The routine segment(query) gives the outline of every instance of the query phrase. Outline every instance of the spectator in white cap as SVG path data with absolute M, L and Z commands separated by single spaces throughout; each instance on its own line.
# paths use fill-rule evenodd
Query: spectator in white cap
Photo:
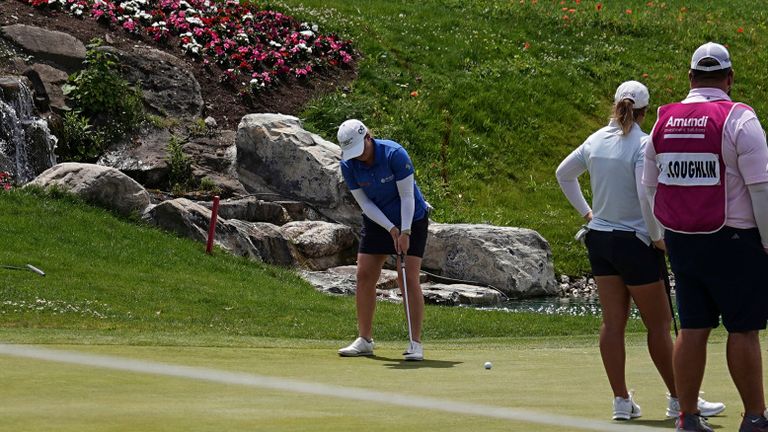
M 426 244 L 428 228 L 428 206 L 414 179 L 415 170 L 408 154 L 400 144 L 390 140 L 374 139 L 365 125 L 360 120 L 350 119 L 340 125 L 337 138 L 342 150 L 341 172 L 348 187 L 362 210 L 363 225 L 357 259 L 356 305 L 357 309 L 358 337 L 349 345 L 337 351 L 342 356 L 373 356 L 372 325 L 376 303 L 376 287 L 383 265 L 389 256 L 396 255 L 396 266 L 400 267 L 401 260 L 405 259 L 407 290 L 407 303 L 412 338 L 404 353 L 405 360 L 423 360 L 421 334 L 424 306 L 424 301 L 419 279 L 422 260 Z M 403 292 L 402 274 L 398 273 L 398 284 Z
M 744 416 L 739 432 L 768 432 L 759 333 L 768 323 L 768 296 L 763 273 L 768 264 L 768 149 L 762 127 L 752 108 L 732 101 L 729 95 L 735 80 L 729 51 L 722 45 L 710 42 L 700 46 L 692 55 L 689 72 L 690 90 L 684 101 L 659 107 L 657 121 L 650 135 L 651 141 L 646 147 L 643 181 L 653 199 L 654 215 L 665 229 L 663 234 L 676 280 L 676 296 L 681 326 L 681 331 L 674 348 L 674 368 L 681 412 L 676 423 L 677 431 L 712 431 L 697 403 L 706 363 L 707 342 L 710 332 L 722 322 L 728 334 L 726 355 L 730 374 L 743 402 Z
M 673 343 L 670 334 L 672 315 L 661 271 L 660 258 L 663 263 L 663 240 L 652 244 L 650 232 L 659 231 L 641 184 L 644 149 L 647 136 L 640 128 L 649 104 L 649 93 L 646 86 L 636 81 L 626 81 L 616 89 L 610 123 L 597 131 L 562 161 L 555 173 L 560 187 L 571 204 L 586 221 L 587 232 L 584 238 L 602 309 L 602 323 L 600 331 L 600 351 L 604 366 L 613 394 L 613 420 L 629 420 L 641 416 L 641 410 L 628 389 L 625 376 L 625 330 L 629 315 L 631 299 L 636 304 L 648 333 L 647 341 L 649 353 L 668 390 L 667 417 L 677 417 L 679 408 L 672 364 Z M 589 171 L 593 199 L 591 208 L 584 198 L 577 177 Z M 699 407 L 710 415 L 715 415 L 725 410 L 723 403 L 712 403 L 700 398 Z

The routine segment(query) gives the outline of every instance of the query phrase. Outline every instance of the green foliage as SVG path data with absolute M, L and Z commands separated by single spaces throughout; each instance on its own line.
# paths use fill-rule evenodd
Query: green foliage
M 58 157 L 67 161 L 90 162 L 96 161 L 105 148 L 106 142 L 103 133 L 90 124 L 88 118 L 76 111 L 66 112 L 63 118 L 61 130 L 59 134 L 59 142 L 57 146 L 57 151 Z
M 608 1 L 585 0 L 547 1 L 445 0 L 366 2 L 366 7 L 344 0 L 282 0 L 283 11 L 351 38 L 361 53 L 356 81 L 348 85 L 349 89 L 315 99 L 302 113 L 306 127 L 335 142 L 336 127 L 347 118 L 361 118 L 377 136 L 393 139 L 407 147 L 417 169 L 416 178 L 427 198 L 435 207 L 434 219 L 441 222 L 487 223 L 535 228 L 552 246 L 557 273 L 580 274 L 590 271 L 583 247 L 571 238 L 582 222 L 560 191 L 553 174 L 560 161 L 597 129 L 606 124 L 616 86 L 630 78 L 644 82 L 651 91 L 651 108 L 643 127 L 647 132 L 655 120 L 656 106 L 683 98 L 688 91 L 687 68 L 691 53 L 700 44 L 712 40 L 729 45 L 737 74 L 733 96 L 752 105 L 758 113 L 768 112 L 768 39 L 765 32 L 768 12 L 748 0 L 687 2 L 682 0 L 654 2 L 636 0 Z M 582 178 L 583 189 L 589 189 L 587 178 Z
M 176 195 L 182 195 L 187 191 L 195 187 L 195 179 L 193 175 L 191 159 L 183 153 L 183 143 L 178 136 L 172 134 L 167 147 L 167 155 L 166 160 L 169 166 L 169 186 L 172 192 Z
M 210 193 L 212 195 L 220 195 L 222 191 L 221 189 L 213 180 L 208 177 L 205 177 L 201 179 L 199 187 L 200 190 Z
M 119 63 L 115 55 L 100 48 L 102 41 L 94 38 L 88 46 L 83 69 L 70 76 L 68 82 L 63 88 L 74 110 L 65 120 L 63 136 L 61 142 L 59 156 L 66 160 L 91 161 L 98 157 L 106 145 L 123 137 L 141 123 L 145 119 L 141 90 L 132 88 L 118 73 Z
M 187 129 L 189 136 L 194 138 L 199 137 L 204 137 L 209 135 L 209 129 L 205 123 L 204 119 L 198 118 L 187 124 Z

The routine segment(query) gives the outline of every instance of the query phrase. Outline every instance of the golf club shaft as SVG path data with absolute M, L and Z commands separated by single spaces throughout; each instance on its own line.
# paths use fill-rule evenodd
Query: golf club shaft
M 668 300 L 669 305 L 674 327 L 675 335 L 677 338 L 678 334 L 678 326 L 676 321 L 675 312 L 673 304 L 671 297 L 671 286 L 667 264 L 665 256 L 665 252 L 662 250 L 658 250 L 659 264 L 663 279 Z
M 411 324 L 410 311 L 408 298 L 407 279 L 405 260 L 405 255 L 400 253 L 400 258 L 401 270 L 403 282 L 403 296 L 407 322 L 408 330 L 409 342 L 413 343 L 412 327 Z
M 39 268 L 35 267 L 30 264 L 26 264 L 26 267 L 7 265 L 0 265 L 0 268 L 8 269 L 13 270 L 21 270 L 25 271 L 27 270 L 36 273 L 41 276 L 45 276 L 45 273 L 41 270 Z

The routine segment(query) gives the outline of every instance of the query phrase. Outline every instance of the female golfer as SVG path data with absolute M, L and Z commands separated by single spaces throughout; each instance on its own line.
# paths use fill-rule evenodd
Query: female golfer
M 360 356 L 373 355 L 372 325 L 376 302 L 376 286 L 383 264 L 390 255 L 397 254 L 397 267 L 400 268 L 400 261 L 404 256 L 407 278 L 407 287 L 406 317 L 410 317 L 409 325 L 411 340 L 404 354 L 406 360 L 423 360 L 421 337 L 424 302 L 419 280 L 422 259 L 426 244 L 428 228 L 428 206 L 415 182 L 413 165 L 405 149 L 394 141 L 373 138 L 364 124 L 358 120 L 350 119 L 340 125 L 337 136 L 342 150 L 341 171 L 347 185 L 363 212 L 363 224 L 357 260 L 356 304 L 359 337 L 351 344 L 337 351 L 342 356 Z M 403 293 L 402 274 L 398 271 L 398 283 Z
M 672 362 L 673 343 L 670 333 L 672 315 L 662 280 L 657 248 L 664 250 L 663 240 L 651 241 L 662 238 L 661 228 L 653 216 L 641 182 L 644 152 L 647 135 L 640 128 L 649 103 L 649 90 L 638 81 L 627 81 L 617 88 L 610 123 L 596 132 L 561 162 L 555 174 L 563 192 L 571 204 L 588 223 L 585 241 L 602 308 L 602 323 L 600 331 L 600 350 L 607 377 L 614 394 L 613 420 L 627 420 L 641 416 L 641 410 L 628 391 L 625 379 L 625 354 L 624 337 L 630 309 L 630 299 L 634 300 L 648 333 L 647 342 L 649 353 L 669 392 L 667 416 L 678 417 L 679 405 L 676 395 Z M 589 170 L 594 213 L 585 200 L 578 182 L 578 176 Z M 722 403 L 712 403 L 699 398 L 699 408 L 704 416 L 717 415 L 726 408 Z

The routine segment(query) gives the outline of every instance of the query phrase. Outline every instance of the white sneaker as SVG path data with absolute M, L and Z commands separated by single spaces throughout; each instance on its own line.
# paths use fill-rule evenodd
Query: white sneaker
M 420 361 L 424 359 L 423 352 L 423 347 L 421 343 L 413 341 L 411 341 L 409 346 L 403 354 L 405 359 L 411 361 Z
M 709 402 L 700 397 L 699 396 L 697 406 L 702 417 L 709 417 L 716 416 L 724 411 L 726 407 L 723 403 L 717 402 Z M 675 418 L 679 416 L 680 409 L 679 400 L 668 395 L 667 393 L 668 401 L 668 407 L 666 411 L 666 416 L 669 418 Z
M 358 337 L 353 343 L 345 347 L 338 350 L 338 354 L 345 357 L 368 356 L 372 356 L 373 354 L 374 343 L 372 339 L 369 343 L 364 337 Z
M 642 416 L 641 415 L 641 407 L 634 402 L 632 393 L 630 391 L 629 398 L 615 397 L 613 403 L 613 420 L 628 420 Z

